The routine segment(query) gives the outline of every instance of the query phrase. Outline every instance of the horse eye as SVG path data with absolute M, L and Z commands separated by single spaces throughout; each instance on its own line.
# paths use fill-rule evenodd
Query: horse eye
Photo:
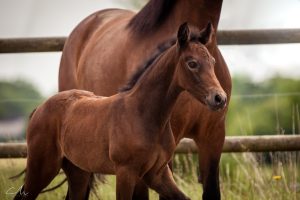
M 198 67 L 200 65 L 196 62 L 194 61 L 190 61 L 186 64 L 188 64 L 189 68 L 194 69 Z

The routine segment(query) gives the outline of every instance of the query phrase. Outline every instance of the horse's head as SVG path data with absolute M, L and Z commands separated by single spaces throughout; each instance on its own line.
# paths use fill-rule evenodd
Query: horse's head
M 207 47 L 210 43 L 212 39 L 212 35 L 214 31 L 212 25 L 209 23 L 206 28 L 200 31 L 193 28 L 193 31 L 190 31 L 188 24 L 184 22 L 180 27 L 178 31 L 177 40 L 177 45 L 179 57 L 179 61 L 177 69 L 177 79 L 180 87 L 186 90 L 198 100 L 202 103 L 206 105 L 212 110 L 218 110 L 223 109 L 226 105 L 227 96 L 220 84 L 215 74 L 214 68 L 215 64 L 215 60 L 209 52 Z

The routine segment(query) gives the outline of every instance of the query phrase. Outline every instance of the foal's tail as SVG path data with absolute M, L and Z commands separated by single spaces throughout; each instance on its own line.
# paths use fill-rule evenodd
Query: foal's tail
M 50 192 L 54 190 L 55 190 L 60 187 L 66 182 L 67 182 L 67 178 L 64 178 L 60 183 L 53 187 L 48 189 L 46 189 L 40 192 L 43 193 Z
M 11 180 L 15 180 L 22 176 L 22 175 L 26 173 L 26 168 L 18 174 L 8 178 Z
M 29 119 L 30 121 L 32 117 L 37 109 L 37 108 L 38 107 L 34 108 L 32 112 L 31 112 L 29 116 Z
M 51 192 L 51 191 L 55 190 L 63 185 L 67 180 L 67 178 L 64 178 L 62 181 L 55 186 L 51 188 L 43 190 L 41 193 Z M 8 178 L 11 180 L 15 180 L 19 178 L 24 174 L 26 173 L 26 168 L 18 174 Z

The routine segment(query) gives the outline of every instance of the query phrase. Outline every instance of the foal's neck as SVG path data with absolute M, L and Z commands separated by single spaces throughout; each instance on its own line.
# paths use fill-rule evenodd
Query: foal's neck
M 170 117 L 171 111 L 182 89 L 178 86 L 176 76 L 176 66 L 178 62 L 178 58 L 176 50 L 176 47 L 173 46 L 159 57 L 141 77 L 140 79 L 132 89 L 129 94 L 129 95 L 134 101 L 138 107 L 139 115 L 150 123 L 155 123 L 156 125 L 163 126 L 167 123 Z

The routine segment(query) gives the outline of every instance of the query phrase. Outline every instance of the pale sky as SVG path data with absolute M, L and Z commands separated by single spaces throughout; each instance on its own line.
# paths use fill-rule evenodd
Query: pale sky
M 0 38 L 19 37 L 37 37 L 60 36 L 67 36 L 80 21 L 90 14 L 101 9 L 115 7 L 128 9 L 130 4 L 125 0 L 36 0 L 0 0 Z M 299 56 L 300 48 L 300 44 L 286 44 L 282 45 L 266 45 L 244 46 L 219 46 L 222 52 L 233 76 L 237 74 L 246 74 L 255 80 L 259 81 L 269 77 L 275 74 L 297 78 L 300 78 L 300 61 Z M 300 0 L 224 0 L 219 29 L 257 29 L 280 28 L 300 28 Z M 61 53 L 27 53 L 25 54 L 0 54 L 0 79 L 10 80 L 13 79 L 24 79 L 33 82 L 42 93 L 47 96 L 57 91 L 58 75 L 58 70 Z

